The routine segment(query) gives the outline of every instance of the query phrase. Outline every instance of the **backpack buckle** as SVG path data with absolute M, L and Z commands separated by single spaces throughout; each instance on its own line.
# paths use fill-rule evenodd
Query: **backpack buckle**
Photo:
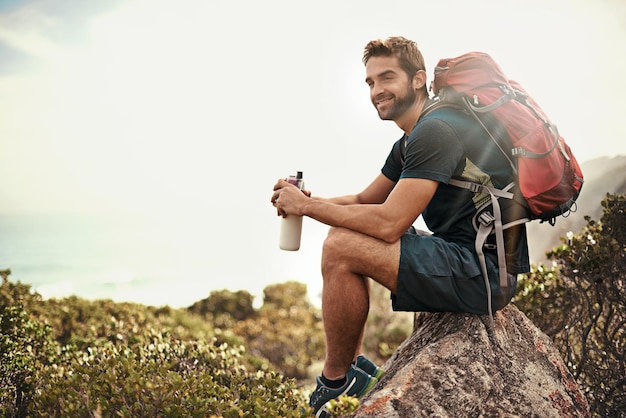
M 482 191 L 483 185 L 481 184 L 470 182 L 468 182 L 468 184 L 467 189 L 474 193 L 478 193 Z
M 496 219 L 490 212 L 482 212 L 478 218 L 479 221 L 482 225 L 487 226 L 491 225 Z
M 511 149 L 512 156 L 525 156 L 526 154 L 526 149 L 525 149 L 522 147 L 516 147 Z

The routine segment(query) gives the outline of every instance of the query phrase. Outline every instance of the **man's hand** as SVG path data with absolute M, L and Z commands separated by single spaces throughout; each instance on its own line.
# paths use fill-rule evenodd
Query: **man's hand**
M 303 215 L 302 210 L 302 206 L 311 195 L 310 191 L 304 190 L 301 191 L 298 187 L 290 183 L 283 179 L 279 179 L 273 188 L 274 192 L 271 199 L 271 203 L 276 207 L 278 216 L 286 217 L 289 214 L 299 216 Z

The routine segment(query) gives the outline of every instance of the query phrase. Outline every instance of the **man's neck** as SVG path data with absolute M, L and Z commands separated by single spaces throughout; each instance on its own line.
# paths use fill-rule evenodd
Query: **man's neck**
M 413 106 L 409 109 L 405 113 L 402 118 L 396 121 L 397 126 L 404 131 L 407 137 L 413 129 L 417 122 L 420 116 L 425 105 L 429 98 L 427 95 L 419 95 L 415 102 Z

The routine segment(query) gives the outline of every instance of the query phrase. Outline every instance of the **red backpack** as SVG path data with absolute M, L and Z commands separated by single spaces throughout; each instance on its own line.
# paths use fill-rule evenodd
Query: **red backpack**
M 442 103 L 451 102 L 464 107 L 480 122 L 508 159 L 512 168 L 517 175 L 521 192 L 528 205 L 533 218 L 554 223 L 556 217 L 570 212 L 580 192 L 583 182 L 583 174 L 576 159 L 554 125 L 535 102 L 517 82 L 508 79 L 497 63 L 487 54 L 479 52 L 470 52 L 455 58 L 441 59 L 436 67 L 432 89 Z M 505 150 L 506 144 L 494 134 L 493 123 L 502 125 L 513 147 Z
M 428 108 L 447 106 L 459 107 L 478 121 L 508 160 L 517 180 L 517 189 L 513 183 L 502 189 L 453 178 L 449 183 L 479 193 L 488 193 L 491 197 L 491 211 L 479 211 L 473 222 L 477 232 L 475 248 L 479 257 L 487 291 L 490 317 L 494 323 L 491 309 L 491 294 L 483 250 L 488 235 L 495 235 L 499 267 L 500 287 L 506 287 L 510 285 L 507 277 L 503 230 L 534 219 L 540 219 L 554 225 L 557 216 L 566 215 L 575 210 L 575 202 L 583 185 L 583 174 L 576 159 L 554 125 L 534 101 L 518 83 L 508 79 L 500 67 L 489 55 L 479 52 L 470 52 L 455 58 L 441 59 L 436 67 L 431 88 L 436 95 L 436 102 Z M 529 218 L 503 220 L 498 199 L 503 198 L 519 200 L 519 191 L 523 197 L 522 202 L 528 207 Z

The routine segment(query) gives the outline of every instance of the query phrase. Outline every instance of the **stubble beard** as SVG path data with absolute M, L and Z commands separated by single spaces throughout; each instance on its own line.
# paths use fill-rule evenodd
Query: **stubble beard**
M 395 101 L 389 110 L 385 112 L 380 110 L 374 103 L 381 120 L 394 120 L 398 117 L 404 113 L 413 106 L 417 99 L 417 95 L 414 89 L 408 88 L 405 95 L 400 97 L 395 96 Z

